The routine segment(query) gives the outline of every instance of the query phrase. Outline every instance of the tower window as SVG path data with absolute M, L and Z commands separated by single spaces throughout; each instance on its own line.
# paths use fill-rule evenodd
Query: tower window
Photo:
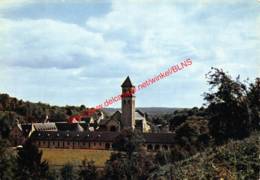
M 128 104 L 130 104 L 130 100 L 128 100 Z

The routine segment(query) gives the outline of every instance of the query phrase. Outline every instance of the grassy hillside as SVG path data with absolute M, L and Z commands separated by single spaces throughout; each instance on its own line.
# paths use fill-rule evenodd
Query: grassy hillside
M 173 176 L 179 179 L 221 179 L 221 178 L 230 180 L 245 179 L 259 179 L 260 165 L 259 155 L 260 153 L 260 133 L 258 132 L 243 140 L 237 141 L 232 141 L 222 146 L 214 148 L 209 148 L 204 151 L 182 161 L 177 162 L 174 164 L 162 166 L 158 171 L 154 172 L 151 176 L 159 175 L 163 177 L 168 177 Z

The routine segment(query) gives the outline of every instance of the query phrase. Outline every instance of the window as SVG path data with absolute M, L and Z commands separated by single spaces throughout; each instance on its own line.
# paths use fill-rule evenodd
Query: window
M 160 145 L 156 144 L 158 145 L 155 145 L 155 150 L 159 150 L 160 149 Z
M 115 132 L 116 131 L 116 127 L 115 126 L 111 126 L 110 129 L 110 131 Z
M 166 150 L 168 150 L 168 146 L 167 145 L 163 145 L 163 149 Z
M 110 149 L 110 144 L 108 143 L 105 144 L 105 149 Z
M 147 151 L 148 149 L 149 151 L 153 149 L 153 147 L 150 143 L 147 147 Z

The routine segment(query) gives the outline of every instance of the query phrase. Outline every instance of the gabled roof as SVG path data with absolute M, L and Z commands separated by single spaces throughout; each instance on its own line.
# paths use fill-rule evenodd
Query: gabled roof
M 99 125 L 106 125 L 107 123 L 110 119 L 111 118 L 104 118 L 106 119 L 101 119 L 99 123 Z
M 144 114 L 137 110 L 135 112 L 135 119 L 143 119 L 145 117 Z
M 33 125 L 35 130 L 38 131 L 57 131 L 58 130 L 55 124 L 56 123 L 35 123 L 31 124 Z
M 120 116 L 119 117 L 120 120 L 121 118 L 122 113 L 121 110 L 118 110 L 113 114 L 112 114 L 110 118 L 112 119 L 116 116 Z
M 127 77 L 121 86 L 122 87 L 134 87 L 132 84 L 132 83 L 128 75 Z

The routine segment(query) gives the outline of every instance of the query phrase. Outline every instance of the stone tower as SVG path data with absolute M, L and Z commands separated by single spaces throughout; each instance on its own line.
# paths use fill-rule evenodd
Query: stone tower
M 135 96 L 134 94 L 135 90 L 135 86 L 133 86 L 129 77 L 128 75 L 127 77 L 121 86 L 122 88 L 122 103 L 121 107 L 122 111 L 121 122 L 122 120 L 122 128 L 127 129 L 134 129 L 135 127 Z

